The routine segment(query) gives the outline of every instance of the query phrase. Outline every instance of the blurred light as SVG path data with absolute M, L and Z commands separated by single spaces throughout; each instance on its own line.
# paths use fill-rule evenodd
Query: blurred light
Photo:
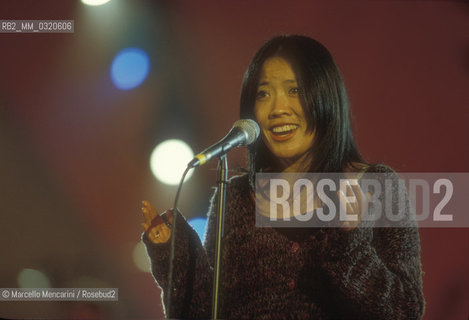
M 19 273 L 17 281 L 20 288 L 51 288 L 50 282 L 47 276 L 43 273 L 39 271 L 34 269 L 25 268 Z
M 135 264 L 138 268 L 140 270 L 144 272 L 150 272 L 151 268 L 150 262 L 147 253 L 146 249 L 143 243 L 141 242 L 140 242 L 135 245 L 133 252 L 133 259 Z
M 133 89 L 141 84 L 147 77 L 149 70 L 149 59 L 147 53 L 141 49 L 132 47 L 124 49 L 117 53 L 112 62 L 111 69 L 111 78 L 114 84 L 118 89 L 125 90 Z
M 81 0 L 81 2 L 87 5 L 94 6 L 102 5 L 110 1 L 111 0 Z
M 67 287 L 86 288 L 108 288 L 111 286 L 106 281 L 91 276 L 85 275 L 83 275 L 73 279 L 69 282 L 67 283 Z
M 205 234 L 207 222 L 207 218 L 197 217 L 198 218 L 193 218 L 188 220 L 188 222 L 197 233 L 202 242 L 204 241 Z
M 194 155 L 192 149 L 183 141 L 175 139 L 172 139 L 161 142 L 152 152 L 150 159 L 150 167 L 155 177 L 162 182 L 166 184 L 175 185 L 179 184 L 181 177 L 189 162 L 193 159 Z M 193 170 L 190 170 L 186 176 L 185 182 L 192 176 Z

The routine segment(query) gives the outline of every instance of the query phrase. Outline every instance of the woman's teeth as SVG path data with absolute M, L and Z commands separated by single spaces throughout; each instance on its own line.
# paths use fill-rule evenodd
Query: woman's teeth
M 284 135 L 288 134 L 292 131 L 298 128 L 298 125 L 294 125 L 290 124 L 288 125 L 286 125 L 274 127 L 270 130 L 276 135 Z

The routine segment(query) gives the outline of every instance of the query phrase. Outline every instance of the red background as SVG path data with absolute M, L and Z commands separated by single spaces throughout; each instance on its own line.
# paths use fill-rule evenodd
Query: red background
M 16 276 L 22 268 L 36 268 L 48 274 L 54 287 L 82 286 L 84 277 L 96 278 L 103 287 L 119 287 L 119 302 L 109 303 L 0 302 L 0 317 L 66 317 L 79 314 L 82 318 L 97 316 L 115 319 L 162 317 L 159 290 L 149 275 L 138 270 L 132 260 L 132 251 L 141 234 L 139 200 L 149 199 L 163 209 L 171 206 L 176 188 L 162 185 L 153 178 L 148 165 L 149 154 L 157 143 L 169 137 L 184 137 L 196 152 L 214 142 L 226 132 L 237 118 L 240 82 L 248 61 L 265 40 L 279 33 L 300 33 L 316 38 L 329 48 L 343 73 L 352 107 L 354 130 L 360 149 L 368 161 L 386 163 L 397 171 L 414 172 L 469 172 L 468 126 L 469 122 L 469 24 L 467 3 L 462 1 L 134 1 L 115 1 L 100 7 L 87 7 L 77 1 L 0 1 L 0 19 L 75 19 L 75 32 L 71 34 L 0 34 L 0 226 L 2 261 L 0 268 L 0 287 L 17 287 Z M 467 229 L 421 229 L 424 292 L 427 304 L 425 319 L 467 319 L 469 295 L 469 241 Z M 150 75 L 140 87 L 129 91 L 118 91 L 109 78 L 110 63 L 117 51 L 129 46 L 136 46 L 148 51 L 151 61 Z M 197 171 L 184 188 L 181 207 L 186 216 L 202 215 L 215 181 L 214 163 Z M 230 154 L 230 167 L 244 165 L 244 154 L 241 150 Z

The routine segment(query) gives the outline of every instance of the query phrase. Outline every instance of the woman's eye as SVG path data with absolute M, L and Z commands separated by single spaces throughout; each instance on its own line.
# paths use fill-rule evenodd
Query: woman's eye
M 260 91 L 258 91 L 256 95 L 256 99 L 262 99 L 268 96 L 268 93 L 266 91 L 262 90 Z
M 300 94 L 300 89 L 298 87 L 294 87 L 289 89 L 289 94 L 296 95 Z

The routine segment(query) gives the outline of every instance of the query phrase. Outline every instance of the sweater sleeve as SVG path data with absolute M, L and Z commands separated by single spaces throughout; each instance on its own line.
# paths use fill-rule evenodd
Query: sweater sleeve
M 422 290 L 422 273 L 420 259 L 420 247 L 419 236 L 416 223 L 409 218 L 410 205 L 407 193 L 396 188 L 393 192 L 393 208 L 397 206 L 395 202 L 398 196 L 405 197 L 406 208 L 405 213 L 406 219 L 397 227 L 374 228 L 368 227 L 358 227 L 350 231 L 339 228 L 324 229 L 316 236 L 317 242 L 317 276 L 316 281 L 323 291 L 331 294 L 321 294 L 325 308 L 332 314 L 341 319 L 421 319 L 424 309 L 424 300 Z M 388 178 L 396 179 L 397 175 L 391 169 L 381 166 L 376 169 Z
M 212 263 L 212 259 L 208 259 L 206 251 L 201 242 L 197 234 L 187 222 L 181 214 L 177 220 L 175 256 L 173 275 L 173 292 L 171 298 L 171 314 L 168 316 L 167 303 L 168 272 L 169 268 L 170 245 L 171 241 L 161 244 L 153 244 L 147 237 L 145 233 L 142 236 L 142 240 L 146 246 L 151 263 L 151 270 L 154 278 L 162 290 L 162 300 L 164 304 L 164 311 L 167 318 L 191 318 L 196 319 L 210 318 L 211 308 L 211 298 L 213 270 Z M 209 216 L 207 235 L 211 234 L 215 225 L 216 220 L 211 213 Z M 209 212 L 213 212 L 212 207 Z

